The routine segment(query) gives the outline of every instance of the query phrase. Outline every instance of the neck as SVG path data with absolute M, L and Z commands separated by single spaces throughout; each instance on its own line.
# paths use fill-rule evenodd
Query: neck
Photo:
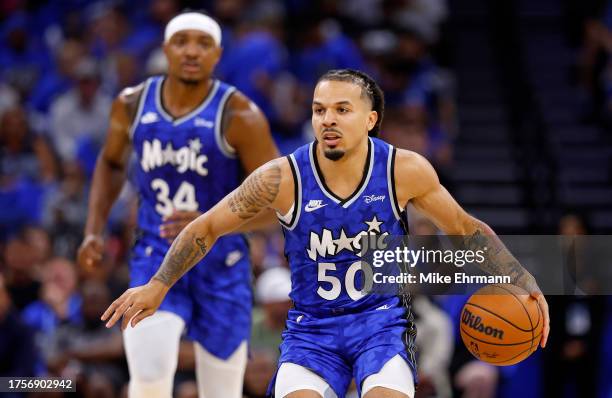
M 178 117 L 190 112 L 201 103 L 208 93 L 213 83 L 213 79 L 204 79 L 200 82 L 192 84 L 187 84 L 175 77 L 167 76 L 162 87 L 162 95 L 163 103 L 166 108 L 173 116 Z
M 351 150 L 346 152 L 343 157 L 335 161 L 328 159 L 325 155 L 322 145 L 318 144 L 316 149 L 317 155 L 317 160 L 322 171 L 325 176 L 326 180 L 328 180 L 328 176 L 334 175 L 343 179 L 354 177 L 360 179 L 367 159 L 368 147 L 368 139 L 366 136 L 356 147 Z

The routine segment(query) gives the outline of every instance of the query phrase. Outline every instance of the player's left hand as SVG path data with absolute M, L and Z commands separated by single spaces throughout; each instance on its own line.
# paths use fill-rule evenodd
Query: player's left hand
M 545 298 L 541 291 L 531 291 L 530 296 L 537 300 L 538 305 L 543 315 L 544 320 L 542 332 L 542 336 L 540 341 L 540 345 L 543 349 L 545 347 L 547 342 L 550 329 L 549 307 Z
M 121 327 L 124 331 L 130 323 L 132 328 L 143 319 L 153 314 L 159 307 L 169 288 L 161 282 L 153 279 L 147 283 L 147 284 L 126 290 L 122 295 L 109 306 L 101 317 L 101 321 L 108 321 L 105 327 L 110 328 L 123 317 Z
M 163 218 L 163 222 L 160 227 L 160 237 L 167 239 L 171 243 L 178 235 L 184 228 L 187 225 L 196 218 L 202 214 L 197 211 L 179 211 L 175 210 L 171 215 Z

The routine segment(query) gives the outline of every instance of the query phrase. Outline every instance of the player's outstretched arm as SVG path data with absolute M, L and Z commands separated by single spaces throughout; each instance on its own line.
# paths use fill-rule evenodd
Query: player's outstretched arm
M 429 162 L 421 156 L 413 152 L 398 149 L 395 168 L 396 188 L 399 205 L 403 208 L 410 200 L 417 210 L 429 218 L 440 230 L 449 235 L 462 236 L 464 248 L 478 250 L 487 245 L 485 261 L 478 266 L 492 275 L 505 275 L 510 276 L 514 284 L 525 289 L 537 300 L 544 314 L 544 326 L 541 346 L 545 347 L 549 331 L 549 316 L 548 305 L 534 277 L 521 265 L 487 224 L 469 215 L 440 183 L 437 174 Z
M 89 199 L 88 213 L 84 235 L 84 239 L 78 251 L 78 263 L 83 267 L 93 267 L 101 260 L 103 251 L 102 233 L 104 229 L 112 206 L 120 192 L 126 178 L 126 171 L 131 149 L 129 130 L 134 117 L 142 89 L 142 85 L 137 87 L 125 89 L 114 101 L 111 109 L 109 126 L 106 141 L 98 157 L 94 173 Z
M 168 291 L 175 282 L 206 255 L 218 238 L 233 231 L 265 209 L 270 208 L 282 211 L 289 208 L 293 199 L 293 181 L 287 160 L 283 158 L 270 161 L 255 171 L 236 189 L 211 209 L 194 220 L 183 229 L 172 244 L 157 272 L 146 285 L 129 289 L 120 297 L 112 303 L 101 317 L 104 321 L 108 320 L 107 327 L 111 327 L 123 316 L 122 329 L 126 328 L 129 321 L 133 327 L 142 319 L 153 314 L 157 309 Z

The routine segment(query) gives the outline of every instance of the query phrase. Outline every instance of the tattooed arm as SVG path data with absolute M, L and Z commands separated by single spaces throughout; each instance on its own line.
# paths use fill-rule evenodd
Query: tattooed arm
M 545 346 L 549 330 L 549 321 L 548 306 L 544 297 L 540 290 L 534 277 L 521 265 L 487 224 L 471 216 L 466 212 L 461 207 L 441 184 L 433 168 L 426 159 L 415 153 L 399 149 L 396 156 L 395 172 L 396 188 L 398 204 L 403 209 L 410 200 L 416 209 L 427 217 L 441 230 L 448 235 L 461 236 L 462 246 L 467 249 L 477 250 L 487 247 L 485 261 L 479 265 L 481 269 L 493 275 L 506 275 L 511 277 L 512 283 L 523 288 L 537 300 L 544 315 L 544 330 L 541 347 Z
M 111 304 L 102 316 L 102 320 L 108 320 L 107 327 L 113 326 L 123 316 L 122 326 L 123 330 L 130 322 L 133 327 L 142 319 L 154 313 L 161 303 L 167 292 L 175 282 L 205 256 L 218 238 L 233 231 L 263 210 L 269 208 L 285 213 L 293 202 L 293 181 L 287 160 L 283 158 L 270 161 L 255 171 L 236 189 L 211 209 L 197 218 L 185 227 L 173 242 L 158 271 L 146 285 L 130 289 Z

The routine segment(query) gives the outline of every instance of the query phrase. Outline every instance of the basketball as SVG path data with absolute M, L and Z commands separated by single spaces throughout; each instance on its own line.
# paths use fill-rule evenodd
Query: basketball
M 461 313 L 460 331 L 462 339 L 466 347 L 476 358 L 496 366 L 506 366 L 515 364 L 523 360 L 536 351 L 541 339 L 543 326 L 543 317 L 536 300 L 529 295 L 525 290 L 516 286 L 507 284 L 488 285 L 480 289 L 471 296 L 464 306 Z

